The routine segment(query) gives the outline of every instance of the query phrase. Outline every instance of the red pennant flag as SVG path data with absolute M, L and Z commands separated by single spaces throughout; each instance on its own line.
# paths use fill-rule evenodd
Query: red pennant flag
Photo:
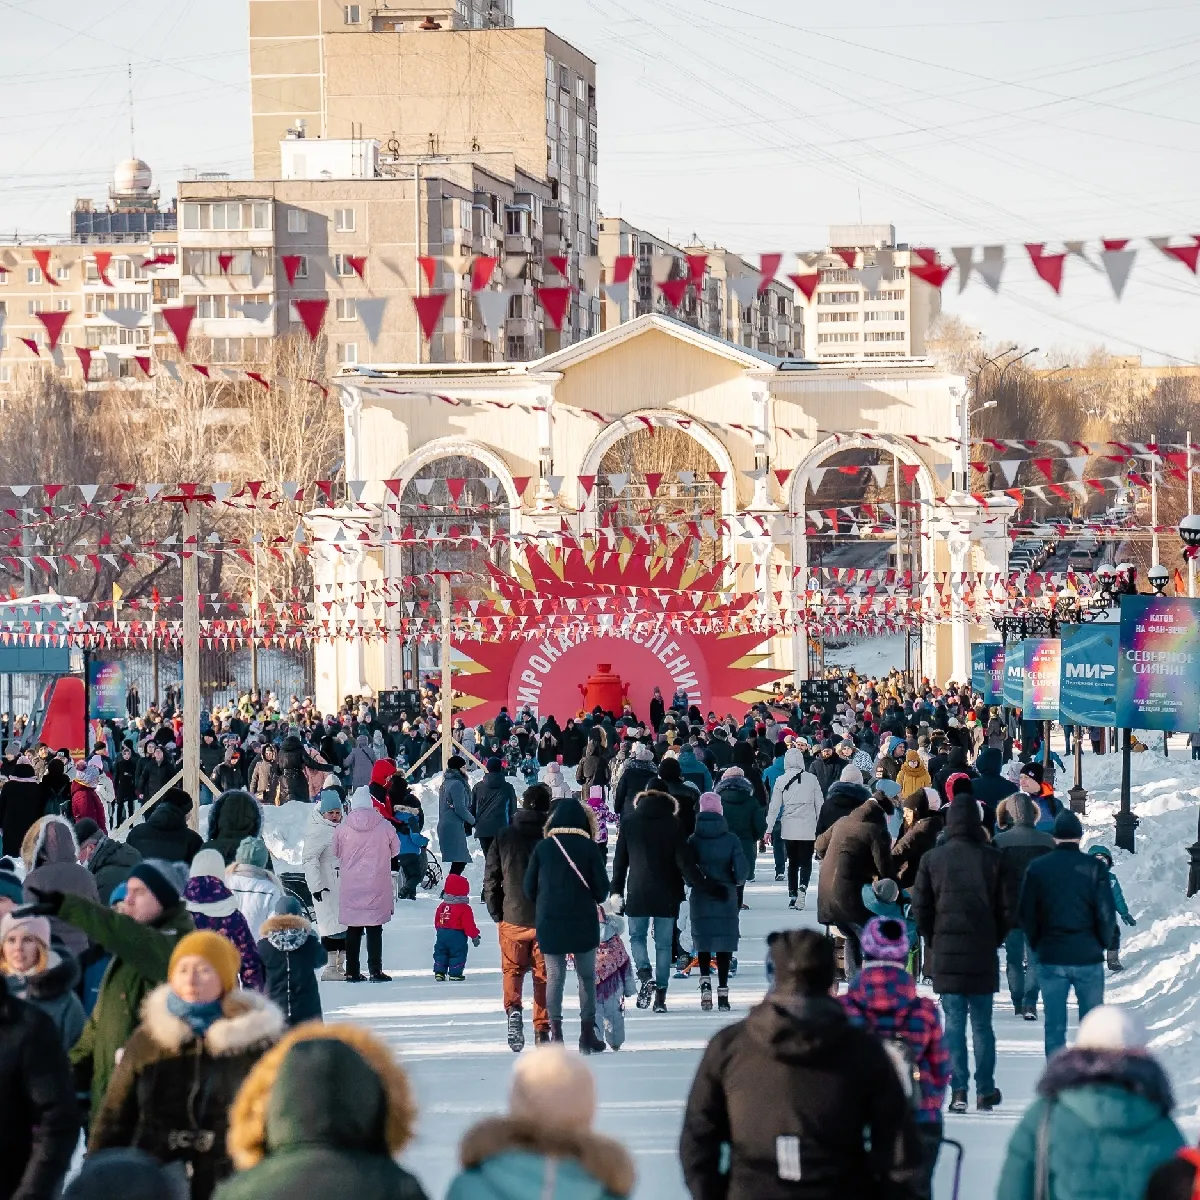
M 367 256 L 363 256 L 345 255 L 345 262 L 358 277 L 365 282 L 365 269 L 367 261 Z
M 427 284 L 430 288 L 434 287 L 439 263 L 439 261 L 436 257 L 428 256 L 418 256 L 418 263 L 425 276 Z
M 760 296 L 775 278 L 783 257 L 782 253 L 767 253 L 760 256 L 760 268 L 761 276 L 758 289 Z
M 582 475 L 578 476 L 579 483 L 584 489 L 585 496 L 590 497 L 597 477 L 592 473 L 591 475 Z
M 310 341 L 315 342 L 320 333 L 329 302 L 327 298 L 296 300 L 292 302 L 293 306 L 305 327 L 310 337 Z
M 234 254 L 231 252 L 218 252 L 217 259 L 220 271 L 222 275 L 228 275 L 229 271 L 234 259 Z
M 926 266 L 934 266 L 938 264 L 938 253 L 936 249 L 927 247 L 913 247 L 911 252 L 919 257 Z
M 1200 241 L 1190 246 L 1177 247 L 1166 245 L 1162 246 L 1162 252 L 1166 255 L 1174 258 L 1186 265 L 1194 275 L 1197 271 L 1197 264 L 1200 257 Z
M 75 350 L 80 362 L 84 381 L 87 382 L 89 377 L 92 358 L 92 350 L 84 347 L 76 347 Z
M 688 279 L 680 278 L 680 279 L 662 281 L 658 286 L 672 308 L 677 310 L 683 300 L 688 284 Z
M 183 306 L 162 308 L 161 314 L 165 322 L 178 343 L 181 354 L 186 355 L 190 326 L 195 314 L 195 305 L 184 305 Z
M 910 265 L 909 271 L 911 275 L 940 290 L 953 270 L 953 265 L 942 265 L 936 262 Z
M 1044 458 L 1034 458 L 1031 460 L 1037 469 L 1045 476 L 1047 480 L 1052 480 L 1053 476 L 1053 459 L 1046 457 Z
M 32 248 L 31 252 L 41 271 L 44 280 L 52 286 L 59 286 L 58 282 L 51 272 L 49 264 L 51 253 L 50 248 Z
M 461 477 L 446 478 L 447 488 L 453 502 L 457 505 L 461 497 L 464 490 L 466 479 Z
M 663 478 L 663 473 L 651 472 L 646 472 L 645 477 L 650 498 L 655 497 Z
M 531 477 L 527 477 L 513 476 L 513 484 L 519 498 L 523 496 Z
M 1043 254 L 1044 244 L 1024 244 L 1036 273 L 1054 290 L 1056 294 L 1060 294 L 1066 254 L 1048 255 Z
M 151 374 L 151 360 L 149 356 L 135 356 L 135 361 L 144 374 L 149 378 Z
M 35 314 L 45 328 L 49 339 L 49 346 L 52 351 L 56 348 L 64 326 L 70 315 L 70 311 L 55 311 L 53 312 L 39 312 Z
M 497 256 L 477 256 L 473 261 L 471 267 L 470 287 L 472 292 L 478 292 L 486 288 L 490 282 L 499 261 Z
M 554 268 L 563 279 L 568 278 L 568 256 L 562 255 L 547 256 L 547 260 Z
M 791 469 L 777 469 L 773 472 L 781 489 L 785 488 L 788 480 L 792 472 Z
M 688 273 L 687 282 L 693 286 L 699 291 L 702 286 L 707 268 L 708 254 L 687 254 L 686 258 Z
M 19 337 L 19 340 L 27 346 L 36 356 L 40 358 L 40 351 L 35 340 L 23 337 Z
M 555 329 L 561 330 L 569 303 L 572 289 L 568 286 L 559 287 L 537 287 L 536 292 L 538 300 L 542 305 L 546 315 Z
M 727 472 L 721 471 L 710 471 L 707 473 L 709 479 L 719 487 L 723 487 Z
M 206 365 L 198 364 L 191 364 L 193 370 L 205 378 L 211 378 L 210 368 Z
M 425 295 L 413 296 L 413 302 L 417 312 L 421 329 L 426 340 L 430 340 L 437 328 L 442 316 L 449 294 L 445 292 L 433 292 Z
M 108 275 L 108 271 L 113 255 L 111 251 L 96 251 L 93 255 L 98 274 L 102 282 L 105 286 L 112 287 L 112 282 Z
M 289 286 L 293 286 L 299 269 L 303 261 L 303 255 L 281 255 L 281 260 Z
M 857 250 L 851 247 L 849 248 L 834 248 L 834 252 L 842 259 L 848 269 L 854 270 L 857 259 Z
M 1105 251 L 1113 252 L 1123 250 L 1131 239 L 1125 238 L 1119 238 L 1117 239 L 1102 239 L 1102 244 Z
M 807 302 L 811 302 L 817 286 L 820 280 L 820 271 L 815 271 L 810 273 L 798 274 L 790 274 L 788 278 L 804 296 Z
M 900 466 L 901 473 L 906 485 L 911 487 L 916 479 L 920 469 L 919 464 L 907 464 L 901 463 Z
M 627 283 L 631 276 L 637 258 L 632 255 L 618 255 L 614 261 L 611 278 L 609 282 L 613 285 L 619 285 Z
M 246 371 L 247 377 L 261 386 L 268 391 L 270 390 L 270 385 L 266 378 L 261 373 Z M 298 492 L 297 498 L 300 497 Z

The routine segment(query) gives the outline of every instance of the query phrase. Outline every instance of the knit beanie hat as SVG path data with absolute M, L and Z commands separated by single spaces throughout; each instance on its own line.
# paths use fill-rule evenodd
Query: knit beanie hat
M 1039 784 L 1043 783 L 1044 779 L 1044 768 L 1042 763 L 1037 761 L 1032 761 L 1025 764 L 1020 771 L 1020 775 L 1029 777 Z
M 276 903 L 273 910 L 275 915 L 304 916 L 304 911 L 302 905 L 296 897 L 288 893 L 284 893 Z
M 235 853 L 235 862 L 242 864 L 251 865 L 265 870 L 270 859 L 269 852 L 264 841 L 260 838 L 247 837 L 242 839 Z
M 326 788 L 319 793 L 318 800 L 318 812 L 325 813 L 342 810 L 342 799 L 339 793 L 334 789 Z
M 21 915 L 14 912 L 5 915 L 0 921 L 0 943 L 11 933 L 24 930 L 49 950 L 51 941 L 51 928 L 49 919 L 43 916 Z
M 445 878 L 442 895 L 464 897 L 469 895 L 469 884 L 463 875 L 451 874 Z
M 1068 809 L 1064 808 L 1060 810 L 1055 819 L 1053 829 L 1053 837 L 1060 841 L 1079 841 L 1083 835 L 1083 831 L 1081 823 L 1076 815 Z
M 128 879 L 137 879 L 150 891 L 162 908 L 166 909 L 178 903 L 181 890 L 175 886 L 174 878 L 150 860 L 143 860 L 130 871 Z
M 351 810 L 363 810 L 373 808 L 373 802 L 368 786 L 361 786 L 354 791 L 351 795 Z
M 503 773 L 503 764 L 502 759 L 496 756 L 491 756 L 486 761 L 486 770 L 491 773 Z
M 892 918 L 874 917 L 866 924 L 861 935 L 861 948 L 864 961 L 887 962 L 902 964 L 906 962 L 910 948 L 907 930 L 903 922 Z
M 93 818 L 83 818 L 75 823 L 74 830 L 77 842 L 82 846 L 99 831 L 99 825 Z
M 149 1154 L 133 1148 L 112 1148 L 89 1153 L 79 1171 L 62 1194 L 63 1200 L 104 1200 L 117 1194 L 124 1200 L 188 1200 L 189 1191 L 188 1182 L 184 1174 L 169 1171 Z
M 206 848 L 198 852 L 192 861 L 190 869 L 190 878 L 194 879 L 205 876 L 214 877 L 220 880 L 224 878 L 226 865 L 220 851 L 212 848 Z
M 1076 1048 L 1112 1050 L 1142 1050 L 1147 1046 L 1149 1036 L 1144 1024 L 1137 1014 L 1124 1007 L 1106 1004 L 1093 1009 L 1081 1020 L 1075 1044 Z
M 238 950 L 228 938 L 212 930 L 199 930 L 186 935 L 178 941 L 169 961 L 168 979 L 182 958 L 192 956 L 202 957 L 214 970 L 220 979 L 224 994 L 232 991 L 236 986 L 241 965 L 241 958 Z
M 720 795 L 714 792 L 705 792 L 700 796 L 698 806 L 700 812 L 709 812 L 723 814 L 723 805 Z
M 899 887 L 895 880 L 884 878 L 875 881 L 872 887 L 875 896 L 882 902 L 888 904 L 896 904 L 899 899 Z
M 22 882 L 13 871 L 5 870 L 0 870 L 0 898 L 6 898 L 18 905 L 25 903 L 24 898 Z
M 863 776 L 861 770 L 852 764 L 849 764 L 842 769 L 840 776 L 840 781 L 861 785 L 863 784 Z
M 528 1121 L 540 1127 L 555 1127 L 583 1131 L 590 1128 L 595 1112 L 595 1081 L 583 1058 L 557 1045 L 544 1045 L 520 1056 L 514 1067 L 509 1097 L 510 1114 L 516 1119 Z

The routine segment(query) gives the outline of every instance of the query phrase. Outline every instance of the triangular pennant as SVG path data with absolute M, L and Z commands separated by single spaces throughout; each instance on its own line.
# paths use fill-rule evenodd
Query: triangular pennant
M 811 303 L 813 296 L 820 281 L 820 272 L 815 271 L 810 273 L 790 274 L 788 278 L 804 296 L 806 301 Z
M 93 257 L 99 277 L 104 285 L 110 287 L 114 285 L 109 277 L 108 272 L 113 256 L 112 251 L 94 251 Z
M 872 294 L 877 292 L 884 275 L 884 268 L 878 265 L 871 265 L 863 267 L 858 273 L 859 280 L 868 294 L 868 299 Z
M 725 471 L 709 471 L 707 474 L 709 479 L 719 487 L 723 488 L 727 474 Z
M 109 378 L 118 378 L 120 374 L 120 356 L 115 352 L 109 351 L 105 351 L 104 356 L 106 364 L 106 371 Z
M 658 490 L 663 478 L 663 473 L 659 472 L 646 472 L 645 477 L 649 495 L 653 499 L 657 494 Z
M 461 477 L 447 477 L 446 482 L 447 488 L 453 503 L 457 505 L 464 491 L 466 480 Z
M 1167 245 L 1161 247 L 1163 253 L 1183 263 L 1194 275 L 1197 271 L 1197 265 L 1200 258 L 1200 242 L 1195 242 L 1191 245 L 1179 247 Z
M 315 342 L 320 333 L 330 301 L 326 298 L 292 300 L 292 306 L 308 333 L 311 342 Z
M 50 270 L 50 258 L 52 251 L 47 248 L 32 248 L 31 253 L 41 272 L 44 281 L 52 286 L 59 286 L 58 282 Z
M 348 254 L 344 256 L 344 261 L 359 278 L 365 282 L 365 271 L 367 260 L 367 255 L 357 256 Z
M 1009 487 L 1011 487 L 1014 483 L 1017 472 L 1023 460 L 993 460 L 995 465 L 1000 469 Z
M 84 347 L 75 347 L 75 351 L 79 359 L 82 371 L 84 382 L 88 382 L 93 353 L 91 349 Z
M 539 302 L 542 306 L 547 317 L 555 329 L 561 330 L 563 322 L 570 300 L 572 289 L 567 285 L 557 287 L 537 287 L 536 294 Z
M 815 496 L 819 491 L 828 468 L 820 467 L 813 467 L 809 469 L 809 481 L 810 489 Z
M 941 264 L 935 261 L 931 263 L 925 262 L 911 264 L 909 268 L 909 274 L 940 290 L 954 269 L 953 266 Z M 919 254 L 921 251 L 913 251 Z
M 959 271 L 958 289 L 960 294 L 967 286 L 971 272 L 974 253 L 974 246 L 960 246 L 951 248 L 951 253 L 955 260 Z
M 1065 458 L 1068 468 L 1077 479 L 1082 479 L 1084 470 L 1087 462 L 1087 456 L 1072 456 Z
M 478 293 L 488 286 L 494 273 L 499 260 L 498 256 L 478 256 L 471 262 L 470 275 L 470 288 L 472 292 Z
M 417 312 L 421 329 L 426 340 L 430 340 L 436 331 L 441 319 L 449 294 L 445 292 L 432 292 L 424 295 L 413 295 L 413 302 Z
M 628 283 L 637 260 L 635 255 L 618 255 L 615 259 L 611 270 L 608 274 L 607 282 L 612 285 L 619 285 Z
M 355 300 L 356 315 L 362 324 L 372 345 L 377 344 L 382 325 L 382 318 L 388 302 L 387 297 L 360 297 Z
M 167 325 L 178 344 L 181 354 L 186 354 L 190 327 L 195 314 L 195 306 L 191 305 L 164 308 L 160 310 L 164 321 Z
M 705 252 L 695 254 L 687 254 L 685 258 L 688 271 L 687 282 L 699 291 L 702 287 L 707 269 L 708 256 Z
M 735 275 L 728 278 L 727 285 L 743 309 L 752 303 L 759 291 L 760 275 L 756 272 L 751 274 Z
M 123 328 L 132 330 L 142 323 L 146 316 L 141 310 L 130 308 L 117 308 L 115 309 L 105 309 L 103 314 L 105 318 L 114 322 Z
M 578 475 L 578 481 L 584 492 L 585 498 L 590 497 L 595 484 L 596 477 L 593 473 L 588 475 Z
M 890 468 L 888 464 L 884 463 L 870 467 L 875 483 L 878 488 L 883 488 L 887 483 Z
M 982 278 L 991 291 L 995 293 L 999 291 L 1000 283 L 1005 261 L 1005 249 L 1003 245 L 992 245 L 983 247 L 983 256 L 982 260 L 974 264 L 974 269 Z
M 1061 288 L 1066 254 L 1048 255 L 1044 254 L 1044 244 L 1026 243 L 1025 247 L 1030 257 L 1033 266 L 1036 272 L 1057 294 L 1061 294 Z
M 498 331 L 505 317 L 510 301 L 509 293 L 487 289 L 475 292 L 473 300 L 486 329 L 492 332 Z
M 760 256 L 760 272 L 761 276 L 758 288 L 760 294 L 765 290 L 775 278 L 783 258 L 783 253 L 767 253 Z
M 289 286 L 294 285 L 299 269 L 304 260 L 304 256 L 300 255 L 281 255 L 280 259 L 284 269 Z
M 688 280 L 684 278 L 667 280 L 658 284 L 659 289 L 666 298 L 672 309 L 678 309 L 683 300 L 688 284 Z
M 45 328 L 49 341 L 49 346 L 52 352 L 56 349 L 64 326 L 70 315 L 69 311 L 39 312 L 35 314 Z
M 503 260 L 503 272 L 506 278 L 511 279 L 519 278 L 524 274 L 528 259 L 528 255 L 520 254 L 511 254 L 505 256 Z
M 566 476 L 559 475 L 546 476 L 546 483 L 552 496 L 558 496 Z
M 230 268 L 234 260 L 234 254 L 229 251 L 218 252 L 217 259 L 221 275 L 228 276 Z
M 1100 255 L 1102 263 L 1116 298 L 1120 301 L 1137 252 L 1116 247 L 1114 241 L 1114 248 L 1104 250 Z
M 546 260 L 563 279 L 567 279 L 569 270 L 569 257 L 566 255 L 547 255 Z

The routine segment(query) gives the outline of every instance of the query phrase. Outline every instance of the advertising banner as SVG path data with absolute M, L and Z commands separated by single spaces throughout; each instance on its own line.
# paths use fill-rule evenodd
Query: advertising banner
M 1061 667 L 1061 644 L 1058 638 L 1037 638 L 1024 640 L 1023 719 L 1027 721 L 1040 721 L 1057 720 L 1059 716 L 1059 698 Z
M 107 662 L 92 660 L 88 662 L 89 696 L 89 716 L 93 719 L 125 718 L 126 681 L 124 665 L 119 661 Z
M 1003 702 L 1004 665 L 1004 648 L 1002 643 L 992 642 L 972 643 L 972 688 L 981 695 L 984 702 L 988 704 L 998 704 Z
M 1025 663 L 1023 642 L 1010 643 L 1003 660 L 1003 703 L 1008 707 L 1021 708 L 1024 701 L 1024 685 Z
M 1119 728 L 1130 728 L 1190 732 L 1200 729 L 1200 600 L 1159 596 L 1122 596 L 1117 680 L 1116 721 Z
M 1062 625 L 1060 629 L 1062 672 L 1060 691 L 1060 721 L 1065 725 L 1115 727 L 1119 636 L 1120 626 L 1115 622 L 1106 623 Z

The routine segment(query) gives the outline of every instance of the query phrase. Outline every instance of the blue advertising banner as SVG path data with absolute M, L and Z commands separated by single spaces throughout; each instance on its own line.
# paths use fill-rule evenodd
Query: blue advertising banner
M 1060 721 L 1065 725 L 1115 727 L 1116 699 L 1119 641 L 1119 625 L 1115 622 L 1090 624 L 1069 624 L 1060 627 L 1062 666 L 1060 693 Z
M 1036 638 L 1024 640 L 1023 719 L 1027 721 L 1048 721 L 1057 720 L 1059 716 L 1061 645 L 1058 638 Z
M 1003 681 L 1004 648 L 1002 643 L 992 642 L 972 643 L 972 674 L 971 679 L 972 689 L 981 695 L 984 703 L 997 704 L 1003 702 Z
M 1117 680 L 1116 719 L 1117 727 L 1190 732 L 1200 729 L 1200 600 L 1159 596 L 1122 596 L 1121 601 L 1120 639 Z
M 1003 702 L 1008 707 L 1021 708 L 1024 702 L 1024 690 L 1025 656 L 1022 642 L 1010 643 L 1004 657 Z
M 92 660 L 88 664 L 89 702 L 89 716 L 93 719 L 124 718 L 126 714 L 125 704 L 126 688 L 125 668 L 120 661 L 107 662 Z

